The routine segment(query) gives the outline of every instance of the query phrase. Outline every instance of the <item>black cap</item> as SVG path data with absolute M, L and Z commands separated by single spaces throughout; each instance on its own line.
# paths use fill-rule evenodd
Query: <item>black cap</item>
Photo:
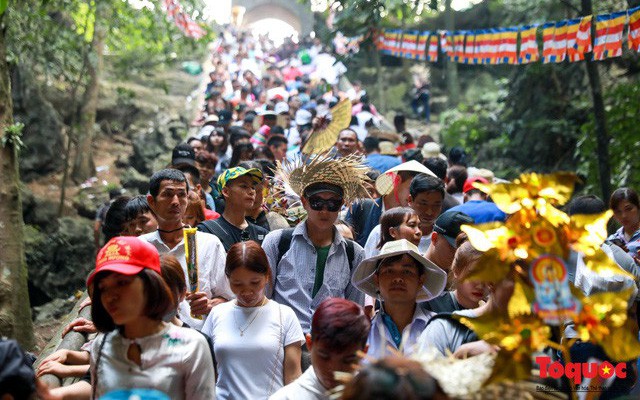
M 25 399 L 30 397 L 35 391 L 35 374 L 31 365 L 34 360 L 29 358 L 21 349 L 15 340 L 0 340 L 0 371 L 0 395 L 9 394 L 11 398 Z
M 472 224 L 475 222 L 473 218 L 464 213 L 457 211 L 447 211 L 439 216 L 436 220 L 433 227 L 433 231 L 444 237 L 455 250 L 456 246 L 456 238 L 460 232 L 460 226 L 464 224 Z
M 195 153 L 193 149 L 189 144 L 185 143 L 181 143 L 175 147 L 172 152 L 172 156 L 171 163 L 173 165 L 186 164 L 195 166 Z
M 333 193 L 343 198 L 344 194 L 343 189 L 339 186 L 333 184 L 322 182 L 318 182 L 320 183 L 315 183 L 310 185 L 305 188 L 303 193 L 304 197 L 308 198 L 316 194 L 324 192 L 328 192 Z
M 222 110 L 218 112 L 218 117 L 219 119 L 218 124 L 221 125 L 228 125 L 231 123 L 232 119 L 232 114 L 230 111 L 226 110 Z

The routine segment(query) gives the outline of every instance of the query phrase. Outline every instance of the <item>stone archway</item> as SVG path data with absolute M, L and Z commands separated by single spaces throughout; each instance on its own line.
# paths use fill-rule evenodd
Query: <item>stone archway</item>
M 242 27 L 246 27 L 257 21 L 267 18 L 273 18 L 281 20 L 292 26 L 302 36 L 306 36 L 313 30 L 314 20 L 313 13 L 308 5 L 299 4 L 294 0 L 232 0 L 232 6 L 235 14 L 240 17 L 236 21 Z

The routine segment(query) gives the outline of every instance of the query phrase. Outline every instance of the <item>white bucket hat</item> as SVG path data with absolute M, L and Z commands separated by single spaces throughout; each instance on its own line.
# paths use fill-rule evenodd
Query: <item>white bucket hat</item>
M 406 254 L 414 258 L 418 263 L 424 267 L 427 275 L 424 285 L 417 294 L 416 302 L 424 302 L 439 296 L 445 288 L 447 279 L 446 273 L 436 265 L 419 254 L 418 248 L 410 242 L 405 239 L 391 241 L 384 244 L 379 255 L 364 260 L 358 265 L 353 274 L 352 279 L 353 286 L 367 295 L 377 298 L 379 293 L 375 283 L 374 276 L 381 260 L 398 255 Z

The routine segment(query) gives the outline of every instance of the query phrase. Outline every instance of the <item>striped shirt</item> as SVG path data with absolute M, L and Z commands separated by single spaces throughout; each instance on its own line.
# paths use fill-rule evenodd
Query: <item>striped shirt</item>
M 267 291 L 267 296 L 279 303 L 290 307 L 294 310 L 305 333 L 309 333 L 311 329 L 311 319 L 315 310 L 322 301 L 329 297 L 339 297 L 348 299 L 362 305 L 364 300 L 364 294 L 351 285 L 351 272 L 346 251 L 346 241 L 334 227 L 334 239 L 329 250 L 323 277 L 323 283 L 316 295 L 312 296 L 313 285 L 314 287 L 317 252 L 307 233 L 306 220 L 297 225 L 293 232 L 290 248 L 276 265 L 278 254 L 278 246 L 283 230 L 271 231 L 265 238 L 262 244 L 267 256 L 275 282 Z M 364 250 L 354 241 L 354 258 L 352 264 L 354 269 L 364 259 Z

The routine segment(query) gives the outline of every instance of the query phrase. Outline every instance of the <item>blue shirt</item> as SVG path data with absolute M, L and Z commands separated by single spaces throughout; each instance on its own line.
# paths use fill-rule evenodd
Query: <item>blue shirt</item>
M 637 256 L 637 254 L 640 249 L 640 230 L 636 231 L 631 236 L 627 242 L 624 233 L 624 227 L 620 227 L 616 232 L 608 237 L 607 241 L 611 241 L 613 239 L 618 239 L 622 240 L 625 244 L 627 248 L 629 255 L 633 256 Z
M 401 164 L 401 162 L 398 157 L 388 155 L 384 155 L 377 153 L 373 153 L 366 156 L 364 163 L 382 174 L 388 170 Z
M 460 205 L 450 208 L 447 212 L 456 211 L 462 212 L 473 218 L 476 224 L 497 221 L 505 221 L 507 216 L 507 215 L 498 208 L 495 203 L 481 200 L 471 200 Z
M 282 234 L 282 230 L 270 232 L 263 241 L 262 246 L 266 253 L 274 280 L 274 284 L 267 291 L 267 296 L 279 303 L 291 307 L 296 314 L 304 332 L 309 333 L 311 329 L 311 318 L 318 305 L 328 297 L 337 297 L 349 299 L 361 305 L 364 303 L 364 294 L 351 285 L 351 273 L 346 248 L 346 241 L 334 227 L 334 239 L 329 250 L 325 266 L 322 285 L 314 297 L 312 295 L 315 279 L 315 273 L 317 257 L 317 250 L 309 238 L 307 231 L 306 220 L 295 226 L 289 250 L 283 255 L 281 260 L 277 264 L 278 247 Z M 357 267 L 364 258 L 364 250 L 354 242 L 354 257 L 352 265 Z
M 364 247 L 371 232 L 380 222 L 383 207 L 382 198 L 379 198 L 375 200 L 369 199 L 365 199 L 354 202 L 347 212 L 345 219 L 345 221 L 353 227 L 356 233 L 356 241 L 359 245 Z

